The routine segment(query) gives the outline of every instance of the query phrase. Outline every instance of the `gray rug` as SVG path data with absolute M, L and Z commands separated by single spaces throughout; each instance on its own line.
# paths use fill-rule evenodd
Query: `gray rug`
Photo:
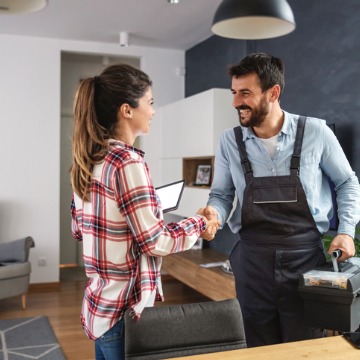
M 48 318 L 44 316 L 39 317 L 23 318 L 8 320 L 0 320 L 0 360 L 20 360 L 29 359 L 52 360 L 65 360 L 65 357 L 62 351 L 50 324 Z

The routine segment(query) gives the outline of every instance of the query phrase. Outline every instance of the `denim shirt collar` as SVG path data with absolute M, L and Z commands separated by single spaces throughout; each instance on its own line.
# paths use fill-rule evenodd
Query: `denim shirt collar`
M 289 113 L 283 110 L 282 109 L 284 116 L 284 122 L 280 132 L 284 134 L 289 134 L 291 126 L 290 115 Z M 243 133 L 243 141 L 247 140 L 248 139 L 255 138 L 256 136 L 252 128 L 250 127 L 242 127 Z

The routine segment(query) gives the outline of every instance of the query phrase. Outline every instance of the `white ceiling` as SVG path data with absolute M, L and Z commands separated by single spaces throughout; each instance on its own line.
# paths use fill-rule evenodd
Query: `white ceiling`
M 47 6 L 38 12 L 22 14 L 0 14 L 0 34 L 5 34 L 100 42 L 111 43 L 119 43 L 119 33 L 124 30 L 130 34 L 130 45 L 145 46 L 186 50 L 212 36 L 211 29 L 212 18 L 221 0 L 182 0 L 177 4 L 170 4 L 165 0 L 49 0 Z

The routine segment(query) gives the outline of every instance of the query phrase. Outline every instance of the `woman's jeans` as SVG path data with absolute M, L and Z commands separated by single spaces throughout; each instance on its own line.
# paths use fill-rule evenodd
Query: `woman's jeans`
M 125 360 L 125 344 L 124 340 L 125 336 L 124 331 L 124 319 L 121 319 L 109 330 L 103 335 L 99 338 L 95 340 L 95 350 L 96 360 Z

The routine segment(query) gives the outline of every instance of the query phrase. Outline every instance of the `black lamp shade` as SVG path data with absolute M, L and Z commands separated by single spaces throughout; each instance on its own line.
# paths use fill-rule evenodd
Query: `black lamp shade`
M 223 37 L 248 40 L 272 38 L 288 34 L 295 29 L 295 22 L 293 13 L 290 6 L 286 0 L 223 0 L 216 12 L 213 19 L 212 32 L 215 34 Z

